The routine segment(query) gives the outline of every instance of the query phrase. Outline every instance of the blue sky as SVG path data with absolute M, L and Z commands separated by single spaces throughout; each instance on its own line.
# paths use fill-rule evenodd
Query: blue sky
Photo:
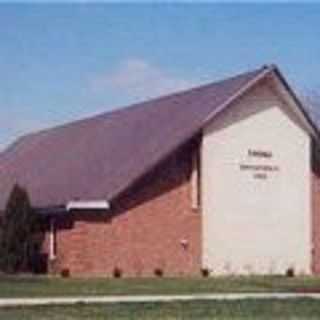
M 0 5 L 0 149 L 22 134 L 84 117 L 159 95 L 212 81 L 269 63 L 277 63 L 294 88 L 300 93 L 320 89 L 320 5 L 314 4 L 200 4 L 166 4 L 90 5 L 86 4 L 34 5 Z

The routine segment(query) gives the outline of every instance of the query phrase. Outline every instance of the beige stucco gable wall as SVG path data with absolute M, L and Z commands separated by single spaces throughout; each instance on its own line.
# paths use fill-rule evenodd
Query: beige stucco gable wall
M 266 83 L 260 83 L 205 128 L 201 153 L 203 226 L 203 266 L 212 270 L 213 274 L 270 274 L 285 273 L 288 268 L 294 268 L 296 273 L 310 273 L 311 257 L 311 243 L 310 164 L 310 137 L 300 125 L 292 109 L 284 103 Z M 253 153 L 257 151 L 266 152 L 265 157 Z

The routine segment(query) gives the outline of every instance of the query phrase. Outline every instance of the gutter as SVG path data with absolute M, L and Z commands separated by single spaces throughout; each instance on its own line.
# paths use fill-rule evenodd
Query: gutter
M 71 201 L 67 203 L 66 208 L 67 211 L 76 210 L 93 209 L 102 210 L 106 210 L 110 209 L 110 203 L 107 201 L 103 200 L 99 200 L 97 201 Z
M 65 205 L 55 206 L 44 208 L 36 208 L 36 212 L 41 215 L 46 216 L 57 216 L 64 215 L 68 213 L 73 210 L 109 210 L 111 207 L 110 202 L 109 202 L 105 200 L 83 201 L 73 200 L 74 201 L 70 201 Z

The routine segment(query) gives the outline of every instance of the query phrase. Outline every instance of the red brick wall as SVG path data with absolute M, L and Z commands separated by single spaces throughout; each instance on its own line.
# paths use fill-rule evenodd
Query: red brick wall
M 312 240 L 313 244 L 312 257 L 312 272 L 315 274 L 320 274 L 320 166 L 319 162 L 314 159 L 312 167 L 313 167 L 312 172 Z
M 62 269 L 68 269 L 73 276 L 112 276 L 116 267 L 122 270 L 124 276 L 153 276 L 155 269 L 162 269 L 165 276 L 199 274 L 201 266 L 201 216 L 199 211 L 191 210 L 191 185 L 190 181 L 191 165 L 191 156 L 195 146 L 189 145 L 170 157 L 123 195 L 115 202 L 111 213 L 93 212 L 74 212 L 69 219 L 60 220 L 57 233 L 57 259 L 55 265 L 55 271 L 60 273 Z M 182 245 L 181 240 L 188 240 L 187 246 Z

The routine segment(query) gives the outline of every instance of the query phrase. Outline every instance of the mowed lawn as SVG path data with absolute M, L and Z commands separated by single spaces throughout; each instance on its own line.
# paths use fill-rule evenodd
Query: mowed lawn
M 200 278 L 173 278 L 135 279 L 83 279 L 63 278 L 22 276 L 2 276 L 0 279 L 0 298 L 21 297 L 75 296 L 112 295 L 169 294 L 221 293 L 232 292 L 320 292 L 320 278 L 314 277 L 296 277 L 290 278 L 282 276 L 270 276 L 232 277 Z
M 157 320 L 194 319 L 200 320 L 209 319 L 222 320 L 237 319 L 248 320 L 253 319 L 257 320 L 262 319 L 279 320 L 290 319 L 292 320 L 297 319 L 301 320 L 306 319 L 319 319 L 320 315 L 320 302 L 310 299 L 300 299 L 296 300 L 256 300 L 204 302 L 155 303 L 151 303 L 99 305 L 86 305 L 64 306 L 40 307 L 14 308 L 0 309 L 0 319 L 31 320 L 76 320 L 87 319 L 96 320 L 100 319 L 121 320 L 133 319 L 142 320 Z

